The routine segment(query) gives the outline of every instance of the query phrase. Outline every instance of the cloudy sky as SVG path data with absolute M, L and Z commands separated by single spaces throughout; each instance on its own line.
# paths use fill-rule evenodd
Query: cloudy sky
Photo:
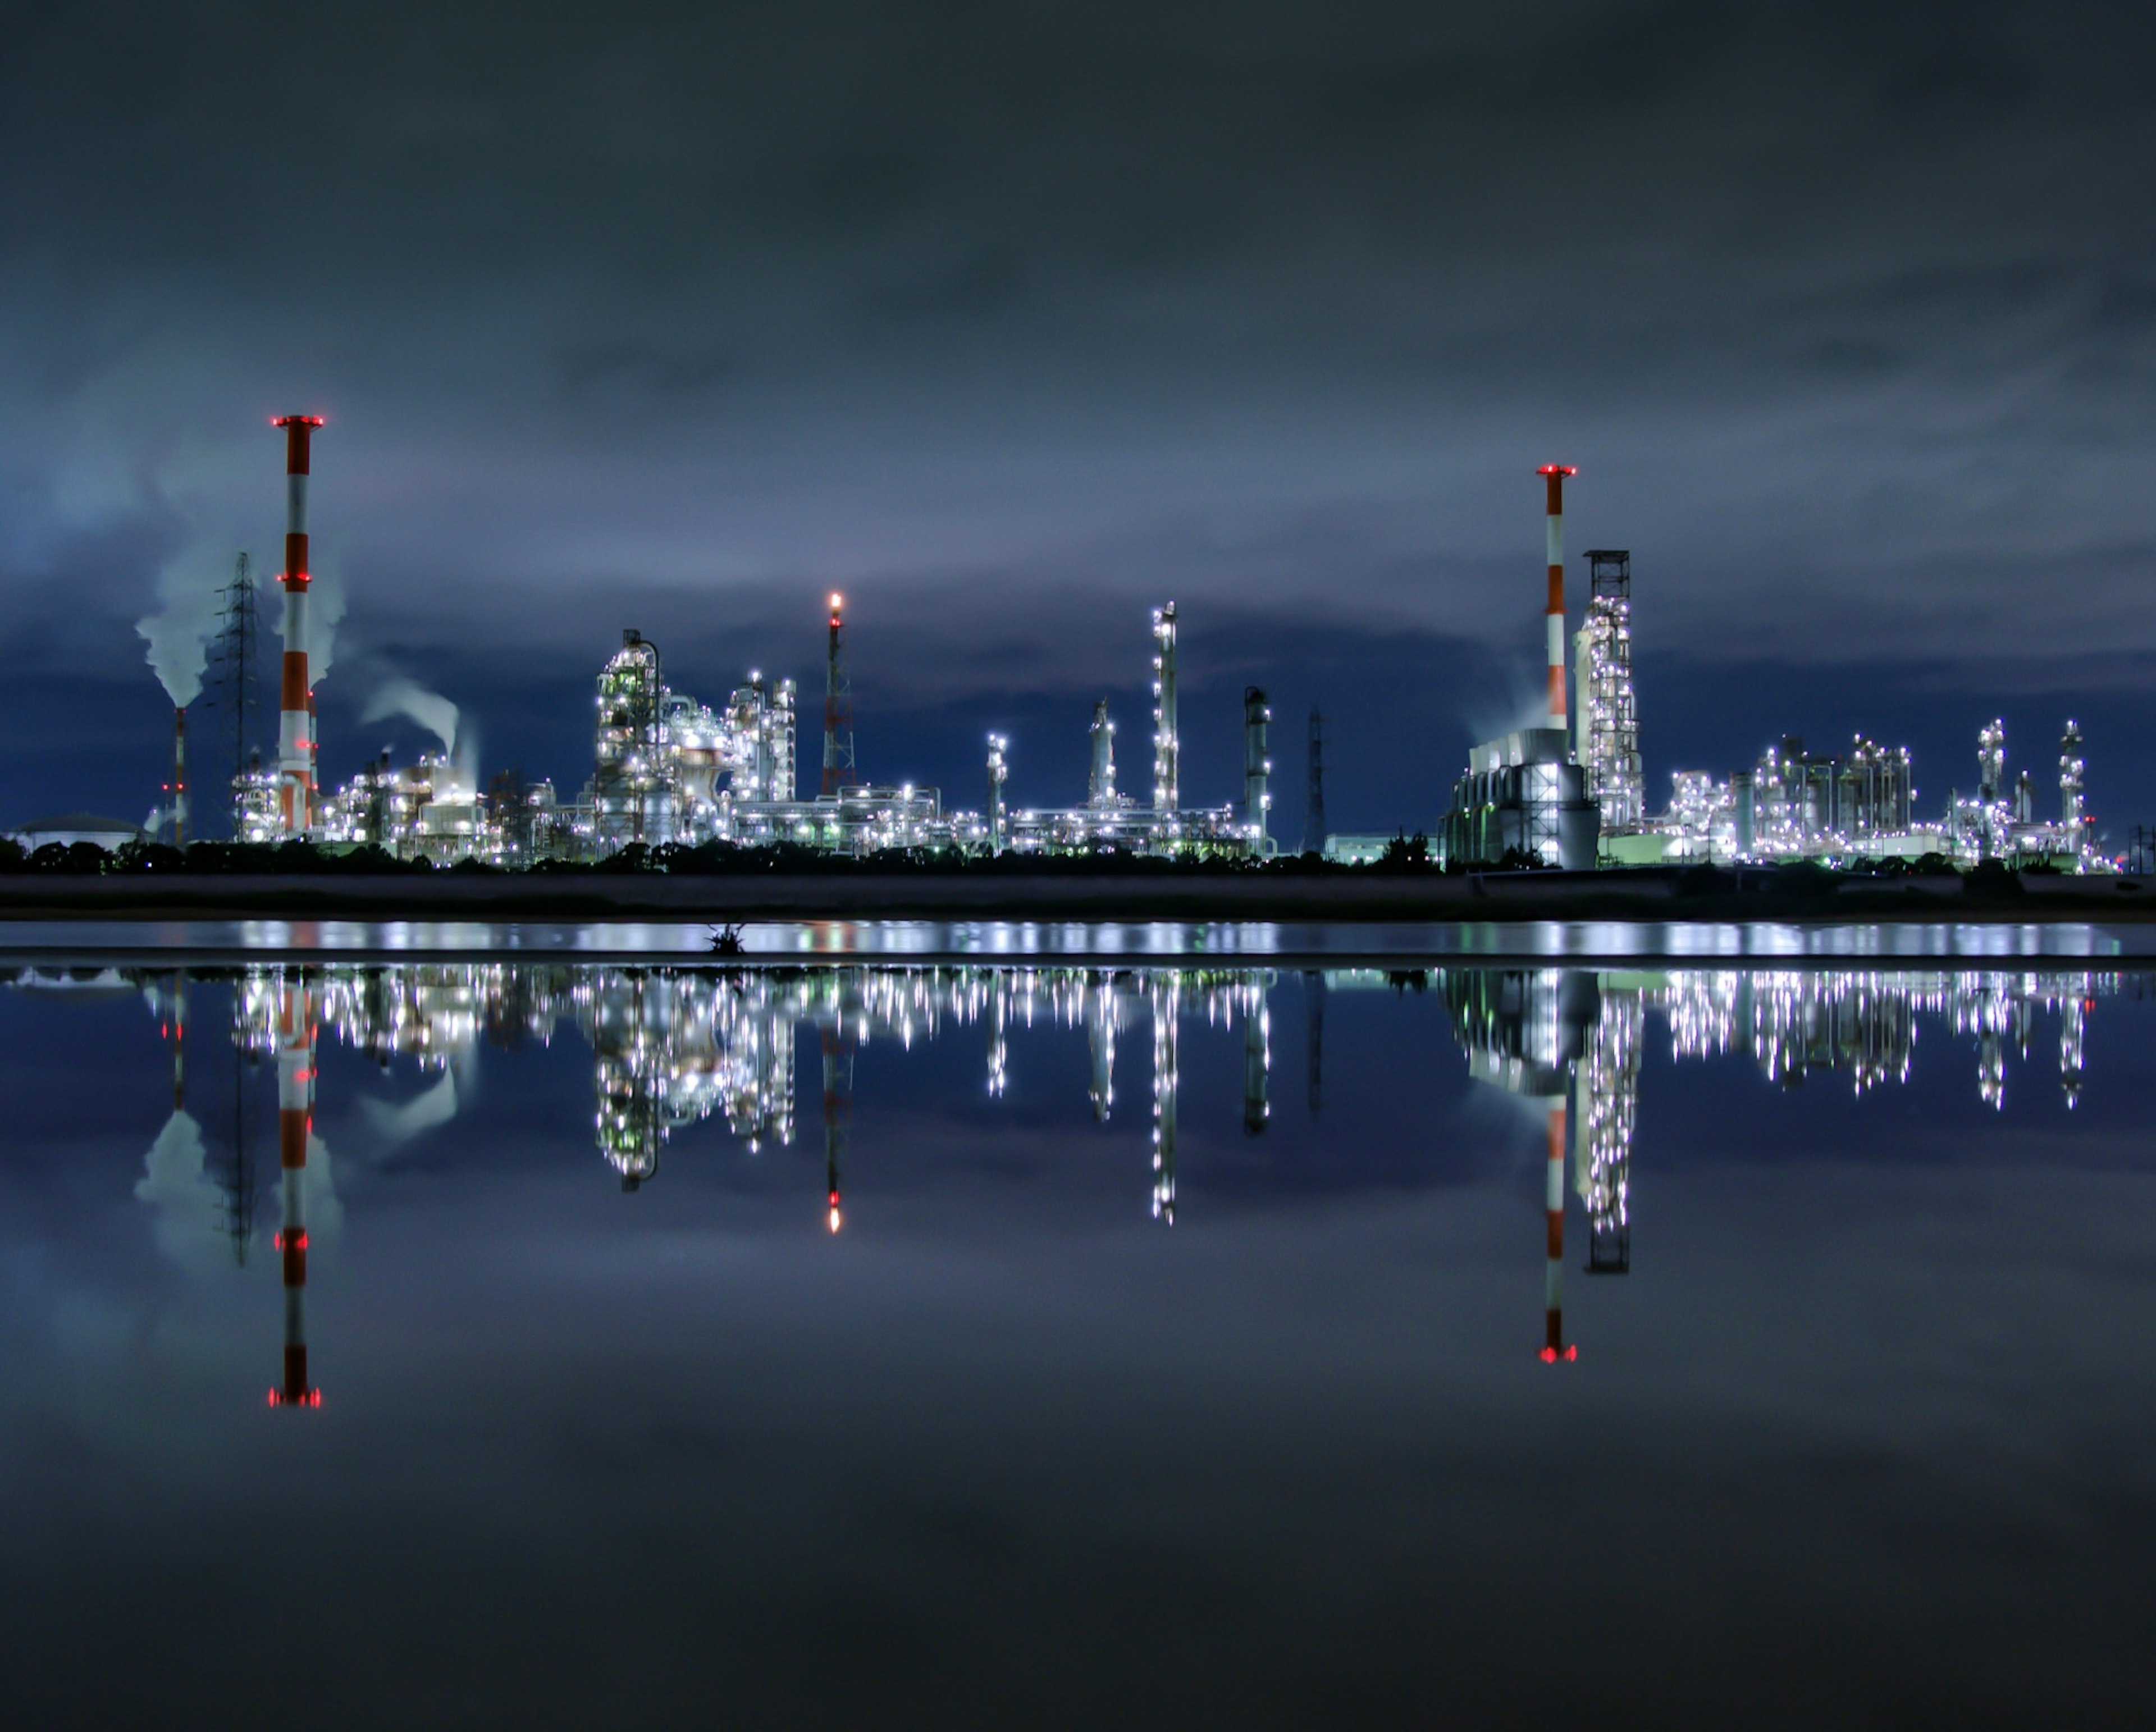
M 1021 800 L 1076 797 L 1091 699 L 1112 694 L 1130 743 L 1142 732 L 1146 609 L 1173 594 L 1185 615 L 1190 796 L 1230 794 L 1242 685 L 1265 684 L 1281 715 L 1281 828 L 1300 826 L 1302 717 L 1325 706 L 1335 827 L 1427 823 L 1476 730 L 1511 720 L 1534 686 L 1542 589 L 1539 461 L 1577 463 L 1570 545 L 1632 550 L 1650 797 L 1677 766 L 1736 767 L 1784 730 L 1832 743 L 1858 730 L 1916 748 L 1922 807 L 1973 782 L 1975 728 L 2005 715 L 2010 763 L 2047 781 L 2067 714 L 2088 732 L 2092 806 L 2112 833 L 2153 816 L 2151 422 L 2156 416 L 2156 26 L 2089 7 L 1550 3 L 1524 13 L 1439 5 L 898 4 L 373 7 L 344 17 L 245 5 L 23 4 L 0 12 L 0 816 L 89 805 L 137 817 L 154 801 L 167 729 L 135 621 L 221 578 L 240 547 L 274 570 L 283 502 L 275 412 L 326 413 L 316 464 L 316 561 L 349 602 L 321 693 L 327 774 L 420 731 L 359 717 L 389 681 L 414 679 L 463 708 L 490 770 L 512 762 L 573 787 L 588 771 L 589 679 L 628 624 L 658 639 L 676 688 L 716 697 L 751 665 L 819 680 L 820 594 L 850 594 L 861 767 L 975 796 L 983 731 L 1010 730 Z

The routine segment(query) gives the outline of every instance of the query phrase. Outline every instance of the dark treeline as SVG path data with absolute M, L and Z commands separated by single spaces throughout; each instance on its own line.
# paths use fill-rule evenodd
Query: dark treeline
M 1513 853 L 1492 866 L 1439 865 L 1431 860 L 1426 838 L 1398 836 L 1378 861 L 1353 865 L 1309 854 L 1283 854 L 1262 861 L 1213 856 L 1163 857 L 1113 850 L 1083 854 L 970 854 L 955 850 L 886 849 L 854 858 L 785 841 L 755 847 L 714 841 L 697 845 L 632 843 L 603 859 L 586 863 L 546 858 L 526 866 L 496 866 L 469 858 L 438 864 L 424 856 L 407 862 L 372 844 L 325 848 L 300 839 L 268 843 L 197 842 L 182 849 L 152 841 L 131 842 L 111 852 L 87 843 L 45 844 L 28 853 L 13 839 L 0 838 L 0 874 L 228 876 L 425 875 L 565 878 L 645 874 L 830 876 L 911 874 L 993 879 L 1060 877 L 1188 878 L 1507 874 L 1550 869 Z M 1892 858 L 1835 869 L 1810 863 L 1737 868 L 1705 864 L 1628 869 L 1625 876 L 1670 878 L 1678 895 L 1689 898 L 1756 892 L 1795 898 L 1831 894 L 1849 879 L 1961 879 L 1969 889 L 2019 892 L 2025 875 L 2056 871 L 1988 860 L 1962 874 L 1942 854 L 1908 860 Z

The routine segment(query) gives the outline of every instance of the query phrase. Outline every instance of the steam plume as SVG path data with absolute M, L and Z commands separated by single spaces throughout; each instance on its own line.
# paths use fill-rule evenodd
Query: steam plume
M 222 1191 L 205 1171 L 205 1144 L 198 1123 L 184 1110 L 173 1112 L 146 1156 L 144 1175 L 133 1189 L 135 1197 L 152 1210 L 153 1233 L 160 1249 L 175 1262 L 189 1268 L 211 1267 L 221 1263 L 225 1202 Z
M 205 667 L 207 643 L 215 630 L 219 607 L 218 589 L 224 577 L 220 556 L 211 556 L 206 549 L 196 548 L 169 562 L 160 574 L 157 587 L 160 608 L 138 621 L 136 628 L 147 645 L 146 659 L 176 707 L 185 708 L 200 694 Z
M 305 646 L 309 658 L 309 679 L 311 684 L 318 684 L 326 675 L 333 662 L 337 628 L 347 611 L 347 597 L 341 578 L 333 572 L 312 573 L 309 588 L 309 642 Z M 281 637 L 283 629 L 282 610 L 275 602 L 275 587 L 272 584 L 271 621 Z
M 457 705 L 405 678 L 393 678 L 380 687 L 368 701 L 360 720 L 366 725 L 394 715 L 403 715 L 436 735 L 445 754 L 454 752 L 460 714 Z
M 451 1122 L 459 1109 L 454 1072 L 445 1071 L 437 1083 L 422 1094 L 403 1103 L 393 1104 L 363 1096 L 359 1104 L 372 1128 L 382 1140 L 384 1153 L 393 1150 L 428 1130 Z

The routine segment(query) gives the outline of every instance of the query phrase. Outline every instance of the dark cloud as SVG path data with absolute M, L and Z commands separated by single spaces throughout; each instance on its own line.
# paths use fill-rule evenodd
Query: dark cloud
M 876 598 L 898 705 L 978 734 L 1004 685 L 1073 693 L 1122 676 L 1104 648 L 1165 592 L 1207 617 L 1278 620 L 1274 683 L 1292 683 L 1301 634 L 1366 628 L 1532 656 L 1539 534 L 1532 464 L 1576 460 L 1578 544 L 1631 546 L 1664 653 L 1698 661 L 1772 647 L 1793 705 L 1822 683 L 1861 694 L 1881 644 L 1978 687 L 2011 659 L 2016 689 L 2065 689 L 2092 658 L 2156 650 L 2148 610 L 2156 257 L 2156 28 L 2102 8 L 1563 3 L 1523 14 L 1430 6 L 826 4 L 788 7 L 383 7 L 323 15 L 253 5 L 11 7 L 0 30 L 0 663 L 115 679 L 132 643 L 56 617 L 138 615 L 167 563 L 207 546 L 273 546 L 279 502 L 270 413 L 323 409 L 317 536 L 352 583 L 356 642 L 413 649 L 468 709 L 581 715 L 582 691 L 539 685 L 597 662 L 633 597 L 675 597 L 721 638 L 812 672 L 814 597 L 834 581 Z M 1432 697 L 1403 672 L 1373 774 L 1425 790 L 1442 776 L 1397 743 Z M 1671 740 L 1687 761 L 1736 762 L 1756 740 Z M 25 765 L 7 797 L 46 805 Z

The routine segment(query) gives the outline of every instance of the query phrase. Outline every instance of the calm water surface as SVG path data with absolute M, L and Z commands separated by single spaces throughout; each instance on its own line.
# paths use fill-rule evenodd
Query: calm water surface
M 18 1725 L 1204 1724 L 2122 1724 L 2146 1714 L 2156 1528 L 2156 1005 L 2118 946 L 1902 964 L 1735 958 L 1614 966 L 1258 966 L 1233 954 L 706 964 L 339 957 L 176 966 L 172 952 L 68 956 L 55 940 L 0 971 L 8 1130 L 0 1161 L 2 1675 Z

